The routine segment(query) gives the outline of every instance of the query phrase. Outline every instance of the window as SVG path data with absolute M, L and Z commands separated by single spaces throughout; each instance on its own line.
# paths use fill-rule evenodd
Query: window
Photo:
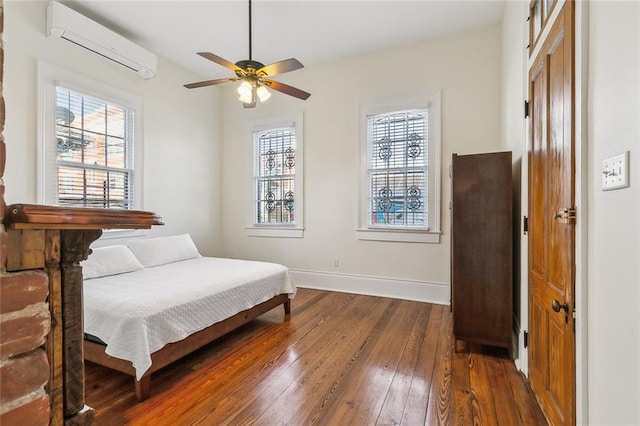
M 302 203 L 302 121 L 301 116 L 291 120 L 269 120 L 255 125 L 252 132 L 254 165 L 253 176 L 253 213 L 252 224 L 248 229 L 249 235 L 256 236 L 289 237 L 302 237 L 302 222 L 303 218 Z
M 129 94 L 48 64 L 39 63 L 40 82 L 39 93 L 39 134 L 40 138 L 38 196 L 40 202 L 69 207 L 89 207 L 123 209 L 140 209 L 141 170 L 140 165 L 141 150 L 140 135 L 141 101 Z
M 295 167 L 296 159 L 295 128 L 291 127 L 268 130 L 254 133 L 256 156 L 255 186 L 256 190 L 256 224 L 290 224 L 295 223 L 294 215 L 295 209 Z
M 440 123 L 439 94 L 432 94 L 416 101 L 401 102 L 363 108 L 363 156 L 361 215 L 358 237 L 362 239 L 421 242 L 439 242 L 439 227 Z
M 424 137 L 427 135 L 428 109 L 420 109 L 370 115 L 367 119 L 368 149 L 368 225 L 423 228 L 427 214 L 425 200 L 426 163 L 428 152 Z
M 58 205 L 73 207 L 90 207 L 131 209 L 133 205 L 133 128 L 134 110 L 80 93 L 62 86 L 56 86 L 56 121 L 55 168 L 57 176 L 57 184 L 55 190 Z

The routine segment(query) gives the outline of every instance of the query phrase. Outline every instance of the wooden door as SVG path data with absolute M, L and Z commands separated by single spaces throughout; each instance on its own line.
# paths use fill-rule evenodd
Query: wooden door
M 575 341 L 574 330 L 575 224 L 574 141 L 574 85 L 573 2 L 566 1 L 546 38 L 536 41 L 542 47 L 529 70 L 530 83 L 531 131 L 529 154 L 529 322 L 529 376 L 532 387 L 551 425 L 575 424 Z

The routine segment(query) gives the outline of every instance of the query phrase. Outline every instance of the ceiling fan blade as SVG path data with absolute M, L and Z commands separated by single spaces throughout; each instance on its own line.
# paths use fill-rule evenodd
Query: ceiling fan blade
M 239 80 L 239 78 L 219 78 L 221 79 L 216 79 L 198 82 L 183 85 L 185 86 L 183 87 L 190 89 L 208 86 L 221 84 L 225 83 Z
M 234 71 L 241 70 L 241 68 L 229 61 L 216 55 L 209 52 L 198 52 L 197 54 L 201 56 L 218 64 L 228 68 Z
M 269 87 L 273 89 L 286 94 L 300 99 L 305 100 L 311 96 L 311 94 L 299 89 L 292 86 L 287 85 L 283 83 L 271 80 L 266 79 L 262 81 Z
M 259 75 L 262 71 L 269 76 L 281 74 L 299 69 L 304 67 L 298 60 L 294 58 L 279 61 L 265 66 L 256 71 Z

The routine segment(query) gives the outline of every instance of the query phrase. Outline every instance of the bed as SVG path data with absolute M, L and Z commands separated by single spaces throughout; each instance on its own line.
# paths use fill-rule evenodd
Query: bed
M 290 314 L 290 301 L 295 295 L 296 289 L 288 269 L 280 264 L 200 256 L 189 234 L 141 240 L 125 245 L 96 248 L 83 265 L 84 332 L 84 359 L 134 376 L 136 395 L 139 402 L 149 397 L 152 373 L 270 310 L 280 305 L 284 305 L 285 317 Z

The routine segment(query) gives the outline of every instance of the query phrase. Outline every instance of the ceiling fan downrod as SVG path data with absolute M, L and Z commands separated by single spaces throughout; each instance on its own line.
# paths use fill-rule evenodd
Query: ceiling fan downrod
M 249 21 L 249 61 L 253 60 L 252 59 L 252 2 L 253 1 L 249 0 L 249 9 L 248 7 L 249 18 L 248 23 Z

